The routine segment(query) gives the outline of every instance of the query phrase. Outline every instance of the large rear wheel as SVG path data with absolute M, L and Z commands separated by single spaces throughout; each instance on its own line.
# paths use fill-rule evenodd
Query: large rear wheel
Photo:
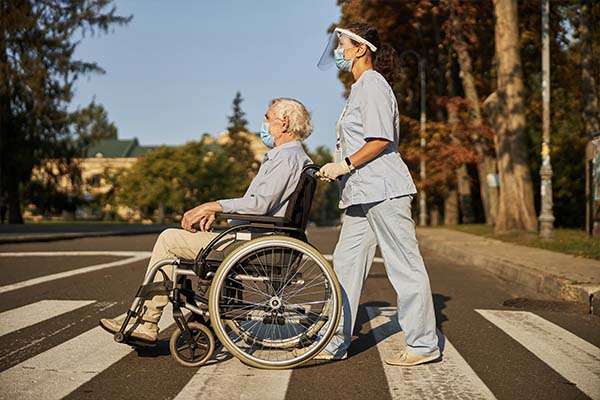
M 268 236 L 252 240 L 239 247 L 224 260 L 213 278 L 209 295 L 209 312 L 213 328 L 218 338 L 231 353 L 245 363 L 259 368 L 280 369 L 290 368 L 302 364 L 317 354 L 327 345 L 339 323 L 342 306 L 341 290 L 333 269 L 321 254 L 313 247 L 302 241 L 284 236 Z M 296 348 L 303 349 L 296 355 L 292 350 Z

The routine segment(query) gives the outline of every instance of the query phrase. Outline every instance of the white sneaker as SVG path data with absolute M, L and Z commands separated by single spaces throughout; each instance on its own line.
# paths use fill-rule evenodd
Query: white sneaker
M 440 355 L 435 355 L 427 356 L 419 355 L 405 350 L 401 354 L 392 356 L 385 359 L 385 362 L 390 365 L 401 366 L 414 366 L 436 360 L 440 358 Z

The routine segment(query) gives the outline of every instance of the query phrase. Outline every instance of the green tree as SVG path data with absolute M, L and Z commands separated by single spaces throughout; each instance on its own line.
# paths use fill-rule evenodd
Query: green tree
M 0 5 L 0 192 L 8 193 L 9 223 L 22 223 L 19 193 L 19 186 L 29 181 L 34 166 L 42 167 L 42 160 L 53 159 L 67 163 L 76 152 L 69 124 L 70 120 L 67 107 L 73 93 L 73 86 L 78 77 L 94 72 L 99 73 L 104 72 L 97 64 L 76 59 L 74 53 L 83 36 L 100 32 L 108 32 L 112 25 L 126 25 L 132 17 L 118 16 L 111 0 L 47 0 L 43 1 L 23 0 L 1 0 Z
M 225 198 L 241 197 L 249 184 L 247 173 L 240 164 L 218 145 L 207 145 L 204 140 L 199 142 L 191 142 L 179 147 L 161 147 L 141 156 L 131 170 L 125 172 L 119 181 L 117 193 L 118 203 L 134 208 L 139 208 L 146 217 L 162 206 L 166 215 L 180 215 L 186 210 L 205 202 Z
M 235 134 L 243 131 L 247 131 L 247 124 L 248 122 L 245 118 L 245 112 L 242 111 L 241 106 L 243 99 L 241 96 L 241 92 L 237 91 L 233 103 L 233 114 L 228 117 L 229 125 L 227 129 L 231 134 Z
M 256 174 L 259 164 L 255 159 L 254 153 L 251 147 L 250 135 L 247 129 L 247 121 L 245 118 L 245 112 L 242 111 L 241 106 L 243 99 L 240 92 L 238 91 L 233 101 L 233 114 L 228 117 L 230 124 L 227 129 L 229 134 L 229 141 L 223 148 L 231 158 L 236 160 L 247 171 L 247 175 L 250 179 Z
M 339 191 L 337 183 L 329 183 L 318 181 L 317 187 L 314 196 L 311 209 L 311 220 L 320 226 L 326 226 L 331 225 L 339 221 L 340 215 L 340 211 L 338 207 Z M 334 160 L 328 148 L 319 145 L 313 152 L 308 151 L 305 146 L 307 153 L 314 163 L 321 166 Z
M 345 0 L 339 2 L 341 9 L 340 27 L 355 22 L 368 22 L 377 28 L 383 41 L 390 43 L 400 54 L 407 50 L 413 50 L 424 56 L 427 62 L 427 121 L 441 122 L 447 119 L 447 127 L 436 125 L 434 138 L 439 138 L 442 143 L 454 135 L 450 112 L 443 107 L 448 103 L 443 98 L 466 98 L 470 107 L 476 102 L 473 92 L 481 99 L 487 99 L 483 125 L 493 124 L 493 99 L 498 87 L 498 59 L 495 55 L 494 5 L 492 0 L 469 2 L 450 0 L 431 1 L 423 0 L 411 2 L 380 0 Z M 571 0 L 552 0 L 551 5 L 550 28 L 551 54 L 551 155 L 553 170 L 554 212 L 557 226 L 582 227 L 584 223 L 584 197 L 586 126 L 583 116 L 586 96 L 582 81 L 579 77 L 586 73 L 581 61 L 587 56 L 591 61 L 588 76 L 599 76 L 600 64 L 594 61 L 600 59 L 600 30 L 594 29 L 600 22 L 600 2 L 588 2 L 590 23 L 591 50 L 582 56 L 579 28 L 582 14 L 582 2 Z M 518 35 L 515 43 L 520 51 L 523 85 L 521 106 L 525 116 L 524 133 L 519 137 L 528 154 L 520 156 L 520 163 L 530 169 L 537 216 L 539 212 L 540 183 L 539 174 L 541 138 L 541 26 L 539 1 L 518 2 Z M 393 88 L 396 94 L 401 114 L 418 120 L 419 100 L 417 65 L 413 57 L 405 53 L 398 74 L 399 78 Z M 417 166 L 412 164 L 411 169 L 418 184 L 436 191 L 433 197 L 454 192 L 457 184 L 450 178 L 444 183 L 449 191 L 441 190 L 436 184 L 441 182 L 435 172 L 440 153 L 432 152 L 428 145 L 427 161 L 428 182 L 419 183 Z M 419 130 L 401 128 L 400 151 L 408 160 L 420 149 L 412 145 Z M 477 174 L 471 174 L 472 200 L 476 210 L 482 210 L 480 192 L 485 188 Z M 347 74 L 340 73 L 340 80 L 349 88 L 350 80 Z M 494 146 L 489 146 L 483 154 L 495 155 Z M 465 127 L 467 133 L 476 133 L 475 126 Z M 478 146 L 482 142 L 472 140 L 470 146 Z M 470 57 L 470 78 L 468 73 L 467 57 Z M 459 25 L 452 17 L 452 11 L 458 18 Z M 596 78 L 595 85 L 598 94 L 599 82 Z M 591 88 L 590 79 L 585 83 Z
M 76 138 L 79 151 L 82 156 L 86 154 L 87 149 L 92 145 L 103 139 L 117 139 L 118 135 L 118 130 L 114 123 L 109 121 L 107 112 L 103 105 L 99 104 L 93 100 L 90 104 L 84 108 L 78 110 L 71 115 L 71 121 Z

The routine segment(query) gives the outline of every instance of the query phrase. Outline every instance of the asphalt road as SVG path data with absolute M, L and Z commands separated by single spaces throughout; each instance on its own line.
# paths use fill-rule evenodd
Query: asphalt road
M 498 279 L 471 266 L 457 264 L 430 253 L 423 253 L 430 276 L 438 325 L 444 348 L 444 361 L 412 368 L 387 367 L 381 358 L 396 350 L 400 334 L 392 319 L 395 296 L 382 263 L 374 263 L 362 297 L 355 337 L 347 360 L 335 362 L 314 362 L 290 371 L 267 371 L 248 368 L 221 350 L 213 362 L 201 368 L 184 368 L 169 356 L 168 341 L 172 327 L 161 333 L 163 339 L 155 349 L 137 351 L 113 342 L 111 336 L 97 328 L 99 318 L 112 318 L 126 311 L 145 271 L 147 260 L 141 252 L 150 252 L 157 234 L 134 236 L 89 238 L 50 242 L 0 245 L 0 356 L 0 398 L 138 399 L 204 398 L 295 399 L 489 398 L 508 399 L 571 399 L 600 398 L 600 318 L 588 315 L 579 305 L 554 302 Z M 332 254 L 338 233 L 335 229 L 310 230 L 310 240 L 324 254 Z M 110 265 L 78 274 L 68 274 L 83 267 Z M 65 253 L 83 251 L 111 252 L 92 255 Z

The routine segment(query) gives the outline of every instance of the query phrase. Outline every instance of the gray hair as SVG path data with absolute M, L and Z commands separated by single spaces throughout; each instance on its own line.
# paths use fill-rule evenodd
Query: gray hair
M 283 119 L 284 117 L 288 117 L 288 130 L 301 141 L 309 137 L 312 132 L 313 128 L 310 121 L 310 114 L 302 103 L 294 99 L 286 98 L 276 98 L 271 101 L 270 107 L 277 118 Z

